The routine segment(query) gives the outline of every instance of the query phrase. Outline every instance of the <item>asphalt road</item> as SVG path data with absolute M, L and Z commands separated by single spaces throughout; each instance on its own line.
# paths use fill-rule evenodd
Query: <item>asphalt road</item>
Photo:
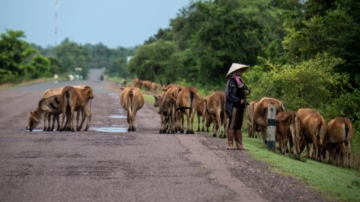
M 198 133 L 194 135 L 176 134 L 158 134 L 160 124 L 159 116 L 153 106 L 146 104 L 138 113 L 136 119 L 137 132 L 125 132 L 127 127 L 125 111 L 120 108 L 119 99 L 120 90 L 117 84 L 99 80 L 101 70 L 92 70 L 88 81 L 55 82 L 36 84 L 0 92 L 0 201 L 155 201 L 305 201 L 321 201 L 319 194 L 310 192 L 303 183 L 271 173 L 267 166 L 252 159 L 245 151 L 227 151 L 224 142 L 205 133 Z M 30 111 L 35 109 L 45 89 L 67 86 L 65 85 L 90 85 L 94 90 L 95 97 L 92 102 L 92 119 L 89 131 L 69 132 L 41 132 L 43 122 L 32 133 L 25 129 Z

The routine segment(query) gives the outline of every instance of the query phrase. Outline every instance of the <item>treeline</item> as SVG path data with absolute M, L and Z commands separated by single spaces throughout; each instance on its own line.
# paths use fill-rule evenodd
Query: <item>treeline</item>
M 18 82 L 45 77 L 51 77 L 55 74 L 61 75 L 65 77 L 70 74 L 79 74 L 86 80 L 89 69 L 94 69 L 105 68 L 105 73 L 111 76 L 116 76 L 127 77 L 126 62 L 126 57 L 134 54 L 134 49 L 128 49 L 120 47 L 113 49 L 107 47 L 101 43 L 94 45 L 88 44 L 82 45 L 72 41 L 67 38 L 60 44 L 55 47 L 50 46 L 45 48 L 34 44 L 30 44 L 24 41 L 25 35 L 24 31 L 18 31 L 8 30 L 0 35 L 0 83 L 11 83 Z M 80 67 L 81 71 L 74 70 Z
M 358 89 L 360 82 L 360 17 L 357 13 L 360 8 L 360 4 L 355 0 L 335 0 L 325 1 L 309 0 L 305 1 L 297 0 L 289 0 L 285 1 L 277 0 L 215 0 L 211 1 L 193 1 L 179 11 L 176 18 L 171 19 L 169 28 L 161 29 L 138 48 L 136 54 L 130 61 L 128 67 L 129 71 L 137 74 L 140 79 L 166 83 L 170 83 L 186 81 L 196 86 L 213 90 L 224 89 L 226 81 L 225 75 L 233 62 L 250 65 L 250 69 L 243 75 L 252 92 L 250 100 L 257 100 L 265 96 L 274 97 L 282 100 L 287 109 L 296 111 L 301 107 L 308 107 L 318 110 L 328 121 L 335 117 L 348 117 L 355 122 L 356 128 L 360 128 L 359 120 L 360 116 L 360 94 Z

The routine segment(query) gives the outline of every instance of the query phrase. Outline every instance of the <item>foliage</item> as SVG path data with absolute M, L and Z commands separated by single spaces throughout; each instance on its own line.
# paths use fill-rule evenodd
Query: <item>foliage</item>
M 75 42 L 71 42 L 69 39 L 65 39 L 59 46 L 55 47 L 55 51 L 57 59 L 60 61 L 63 66 L 64 67 L 63 72 L 67 72 L 75 74 L 75 73 L 81 75 L 84 79 L 87 78 L 88 71 L 89 67 L 89 64 L 91 60 L 89 51 L 83 46 L 79 45 Z M 81 68 L 82 70 L 78 72 L 75 72 L 75 68 Z
M 160 82 L 171 83 L 176 82 L 184 73 L 182 72 L 184 63 L 184 58 L 181 52 L 178 51 L 178 46 L 173 42 L 160 40 L 153 43 L 141 46 L 135 55 L 130 61 L 128 65 L 128 68 L 131 73 L 135 73 L 142 80 L 148 80 Z
M 29 44 L 21 39 L 26 37 L 25 36 L 24 32 L 20 31 L 7 30 L 6 33 L 1 34 L 0 47 L 0 83 L 9 82 L 18 82 L 22 80 L 33 79 L 49 75 L 50 65 L 48 59 L 40 55 L 37 50 Z

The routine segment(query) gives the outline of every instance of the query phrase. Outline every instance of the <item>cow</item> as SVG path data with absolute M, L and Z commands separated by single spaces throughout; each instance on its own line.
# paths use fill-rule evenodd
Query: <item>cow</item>
M 310 157 L 319 160 L 321 152 L 321 149 L 323 149 L 323 143 L 325 138 L 326 130 L 326 123 L 324 118 L 316 111 L 312 109 L 308 108 L 300 108 L 296 114 L 296 141 L 298 142 L 301 135 L 305 137 L 307 152 L 308 159 L 310 156 L 310 143 L 314 144 L 313 145 L 313 153 Z M 297 153 L 300 153 L 298 146 Z M 295 143 L 295 145 L 299 145 L 299 143 Z
M 291 140 L 295 139 L 296 125 L 295 120 L 296 116 L 296 112 L 294 111 L 288 111 L 284 112 L 281 112 L 277 113 L 276 118 L 276 141 L 278 142 L 280 151 L 284 155 L 287 149 L 287 143 L 291 138 Z M 290 143 L 290 148 L 293 149 L 292 147 L 292 143 Z
M 199 97 L 198 97 L 196 88 L 190 87 L 186 87 L 188 88 L 183 88 L 178 94 L 177 98 L 176 99 L 176 109 L 180 111 L 181 113 L 177 113 L 176 117 L 177 119 L 178 124 L 181 125 L 180 128 L 180 132 L 184 132 L 184 121 L 182 120 L 183 116 L 182 114 L 183 112 L 185 114 L 187 122 L 187 127 L 186 134 L 194 134 L 193 126 L 194 118 L 196 111 L 197 106 L 199 101 Z
M 206 115 L 207 101 L 206 99 L 200 98 L 199 101 L 198 106 L 197 104 L 196 112 L 198 119 L 198 130 L 196 131 L 205 131 L 205 121 L 206 117 L 205 117 Z M 200 127 L 200 119 L 202 116 L 202 127 Z
M 57 95 L 61 95 L 61 93 L 63 89 L 63 87 L 59 87 L 61 88 L 51 89 L 49 89 L 44 92 L 43 94 L 43 98 L 47 98 L 51 96 Z M 54 113 L 56 114 L 51 114 L 48 116 L 49 122 L 50 124 L 51 116 L 53 116 L 53 122 L 55 122 L 55 119 L 59 124 L 59 115 L 61 114 L 58 114 Z M 78 85 L 76 86 L 72 86 L 79 89 L 83 89 L 87 86 L 85 85 Z M 78 112 L 78 113 L 82 113 L 82 110 L 81 110 L 79 111 Z M 89 106 L 89 103 L 86 103 L 86 106 Z M 86 109 L 89 111 L 90 111 L 90 109 Z
M 227 116 L 225 112 L 225 93 L 223 92 L 218 91 L 213 93 L 209 96 L 207 100 L 206 119 L 206 127 L 209 127 L 212 122 L 213 124 L 213 137 L 216 137 L 219 130 L 220 136 L 218 137 L 222 138 L 226 138 L 227 137 L 225 133 L 226 128 L 227 124 Z M 220 129 L 222 124 L 224 126 L 224 130 Z
M 329 162 L 331 158 L 331 154 L 337 153 L 336 152 L 336 147 L 338 147 L 339 148 L 341 153 L 344 153 L 346 158 L 342 158 L 343 160 L 343 166 L 351 167 L 350 157 L 351 153 L 351 148 L 352 140 L 354 136 L 354 131 L 352 126 L 352 122 L 349 119 L 345 118 L 336 118 L 331 120 L 330 120 L 326 127 L 325 144 L 328 145 L 333 145 L 333 151 L 329 150 Z
M 185 88 L 181 86 L 176 84 L 170 84 L 168 85 L 167 86 L 162 88 L 163 94 L 161 95 L 166 96 L 171 96 L 171 95 L 175 97 L 176 99 L 178 95 L 181 90 Z
M 152 82 L 148 80 L 146 80 L 142 81 L 142 83 L 143 87 L 147 90 L 150 90 L 151 88 Z
M 249 103 L 246 108 L 246 112 L 249 123 L 247 124 L 248 128 L 248 137 L 252 137 L 253 138 L 255 136 L 253 132 L 252 131 L 253 127 L 252 126 L 253 119 L 253 115 L 255 107 L 255 106 L 257 103 L 257 101 L 255 100 Z
M 135 87 L 142 88 L 143 84 L 143 81 L 139 80 L 138 78 L 134 78 L 133 81 L 133 86 Z
M 264 143 L 266 144 L 266 130 L 268 123 L 268 107 L 270 104 L 275 105 L 276 109 L 276 113 L 282 112 L 286 110 L 285 109 L 281 101 L 277 100 L 278 99 L 272 98 L 264 97 L 255 105 L 253 115 L 253 119 L 251 125 L 252 127 L 250 136 L 253 137 L 255 132 L 255 131 L 263 133 L 262 134 L 262 138 Z
M 62 124 L 61 130 L 65 130 L 64 120 L 66 115 L 66 117 L 71 131 L 75 131 L 73 123 L 74 113 L 77 110 L 81 110 L 82 116 L 82 120 L 80 126 L 79 125 L 79 114 L 78 112 L 77 119 L 77 123 L 76 128 L 78 131 L 81 129 L 86 117 L 87 117 L 87 124 L 84 130 L 87 131 L 89 127 L 89 124 L 91 120 L 91 113 L 90 109 L 88 105 L 89 101 L 89 99 L 93 99 L 94 97 L 92 88 L 86 85 L 83 89 L 79 89 L 71 86 L 65 86 L 61 94 L 62 110 L 63 115 Z
M 160 101 L 159 106 L 159 112 L 161 120 L 161 125 L 159 134 L 160 133 L 170 133 L 174 134 L 175 132 L 175 124 L 176 100 L 173 96 L 166 96 L 159 100 Z
M 161 85 L 154 82 L 152 82 L 149 90 L 152 91 L 156 92 L 161 86 Z
M 55 121 L 54 120 L 51 128 L 50 125 L 50 119 L 48 119 L 48 116 L 52 114 L 59 114 L 62 112 L 61 97 L 60 95 L 56 95 L 45 98 L 42 98 L 38 103 L 38 107 L 33 111 L 30 112 L 30 115 L 28 119 L 28 124 L 26 128 L 27 130 L 31 131 L 38 125 L 41 120 L 41 119 L 44 115 L 44 126 L 43 131 L 52 131 L 54 128 Z M 57 130 L 61 129 L 60 128 L 59 120 L 57 120 L 57 124 L 58 126 Z M 48 125 L 47 127 L 46 121 L 48 121 Z
M 128 127 L 128 131 L 136 131 L 135 123 L 135 119 L 137 111 L 141 109 L 143 107 L 144 103 L 144 97 L 139 88 L 135 87 L 122 87 L 120 88 L 122 91 L 120 97 L 120 105 L 121 105 L 123 109 L 127 111 L 127 121 L 129 125 Z

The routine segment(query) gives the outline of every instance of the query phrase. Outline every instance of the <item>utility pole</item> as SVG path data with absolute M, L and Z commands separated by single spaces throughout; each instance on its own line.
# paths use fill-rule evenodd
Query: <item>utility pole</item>
M 54 32 L 55 36 L 55 46 L 57 46 L 57 28 L 58 14 L 58 0 L 55 0 L 55 28 Z

